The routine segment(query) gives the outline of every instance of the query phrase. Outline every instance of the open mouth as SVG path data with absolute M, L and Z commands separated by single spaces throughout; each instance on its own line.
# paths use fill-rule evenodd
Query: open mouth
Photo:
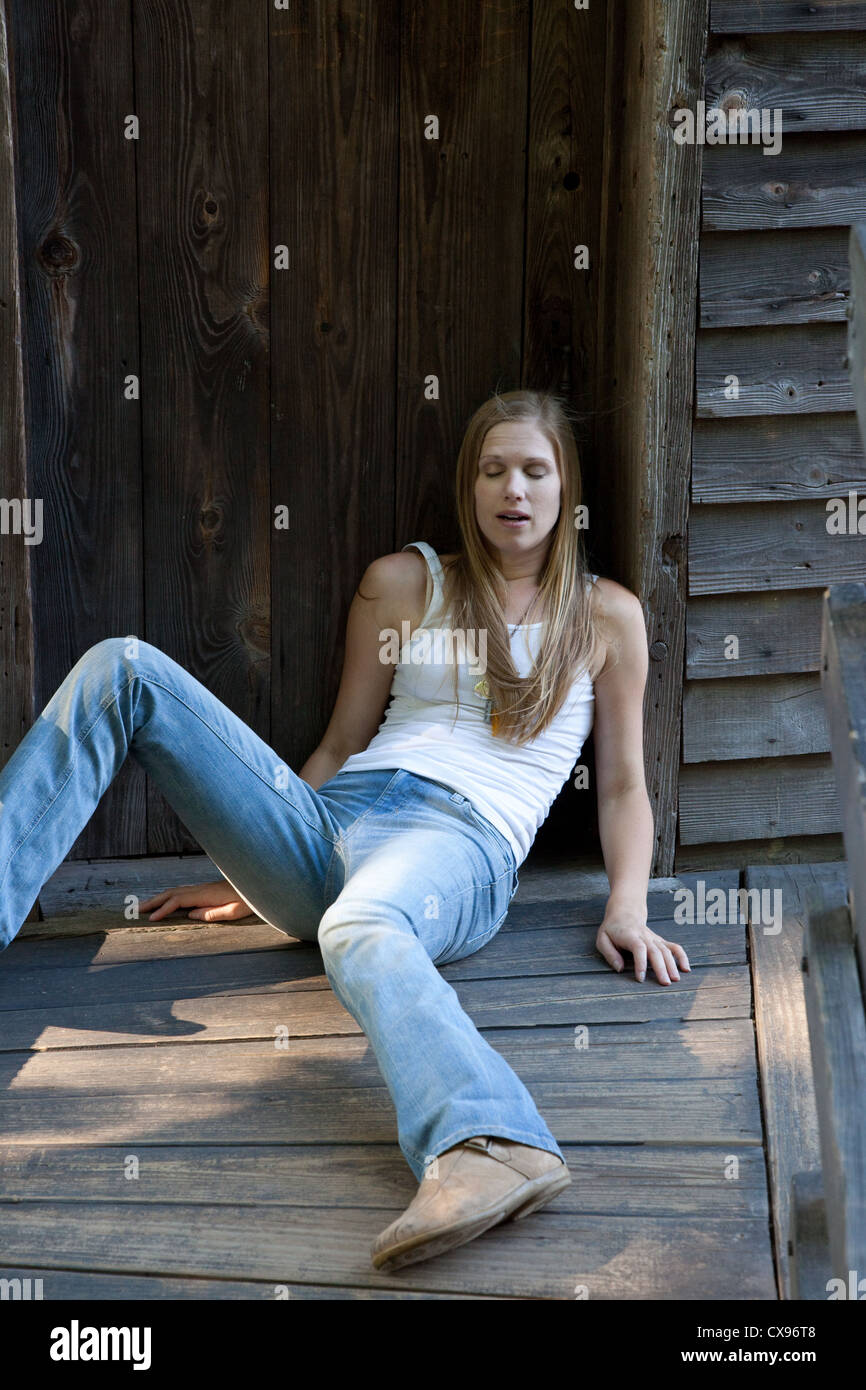
M 504 512 L 497 515 L 497 519 L 501 521 L 504 525 L 515 527 L 523 524 L 528 523 L 529 517 L 525 514 L 518 512 Z

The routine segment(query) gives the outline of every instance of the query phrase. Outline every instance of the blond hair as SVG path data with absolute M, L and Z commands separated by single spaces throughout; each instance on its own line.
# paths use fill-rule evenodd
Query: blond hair
M 455 505 L 464 549 L 450 561 L 444 561 L 444 610 L 458 629 L 487 632 L 487 689 L 494 713 L 493 733 L 521 745 L 540 735 L 560 710 L 579 671 L 589 669 L 597 651 L 598 629 L 591 608 L 587 568 L 581 529 L 575 526 L 575 515 L 583 494 L 578 450 L 565 403 L 554 394 L 521 389 L 491 396 L 469 420 L 457 458 Z M 554 451 L 561 483 L 561 507 L 539 578 L 537 612 L 546 622 L 537 659 L 526 678 L 519 675 L 512 659 L 502 600 L 506 579 L 488 551 L 477 521 L 475 499 L 478 464 L 485 436 L 494 425 L 513 422 L 533 424 L 546 436 Z

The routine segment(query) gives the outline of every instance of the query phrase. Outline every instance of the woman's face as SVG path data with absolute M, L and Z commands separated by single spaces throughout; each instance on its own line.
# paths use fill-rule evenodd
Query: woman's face
M 482 443 L 475 486 L 476 517 L 482 534 L 503 560 L 529 558 L 533 551 L 546 552 L 551 533 L 560 514 L 561 484 L 553 447 L 544 434 L 533 424 L 510 422 L 494 425 L 487 433 Z

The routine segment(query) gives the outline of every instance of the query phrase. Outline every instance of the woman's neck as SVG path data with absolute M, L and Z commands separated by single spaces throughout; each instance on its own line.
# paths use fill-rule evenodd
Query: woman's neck
M 519 586 L 523 584 L 527 587 L 538 584 L 541 573 L 547 558 L 549 548 L 547 544 L 542 544 L 529 550 L 509 555 L 492 547 L 493 558 L 509 586 Z

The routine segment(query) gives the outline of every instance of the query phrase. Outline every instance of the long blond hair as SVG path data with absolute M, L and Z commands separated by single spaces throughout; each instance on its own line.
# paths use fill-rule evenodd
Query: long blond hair
M 517 744 L 525 744 L 539 735 L 558 713 L 578 672 L 589 670 L 597 652 L 598 627 L 591 610 L 587 567 L 581 529 L 575 525 L 576 509 L 582 502 L 582 485 L 578 450 L 564 400 L 553 394 L 522 389 L 494 395 L 478 409 L 469 421 L 457 458 L 455 504 L 464 549 L 451 560 L 444 562 L 444 612 L 449 612 L 455 628 L 487 633 L 486 670 L 487 692 L 494 712 L 493 733 Z M 474 495 L 480 454 L 485 436 L 494 425 L 511 422 L 530 423 L 545 434 L 555 454 L 561 482 L 561 507 L 539 580 L 538 616 L 547 620 L 538 656 L 527 677 L 520 677 L 512 660 L 501 595 L 505 594 L 505 577 L 490 555 L 478 525 Z M 455 696 L 457 700 L 457 673 L 455 669 Z

